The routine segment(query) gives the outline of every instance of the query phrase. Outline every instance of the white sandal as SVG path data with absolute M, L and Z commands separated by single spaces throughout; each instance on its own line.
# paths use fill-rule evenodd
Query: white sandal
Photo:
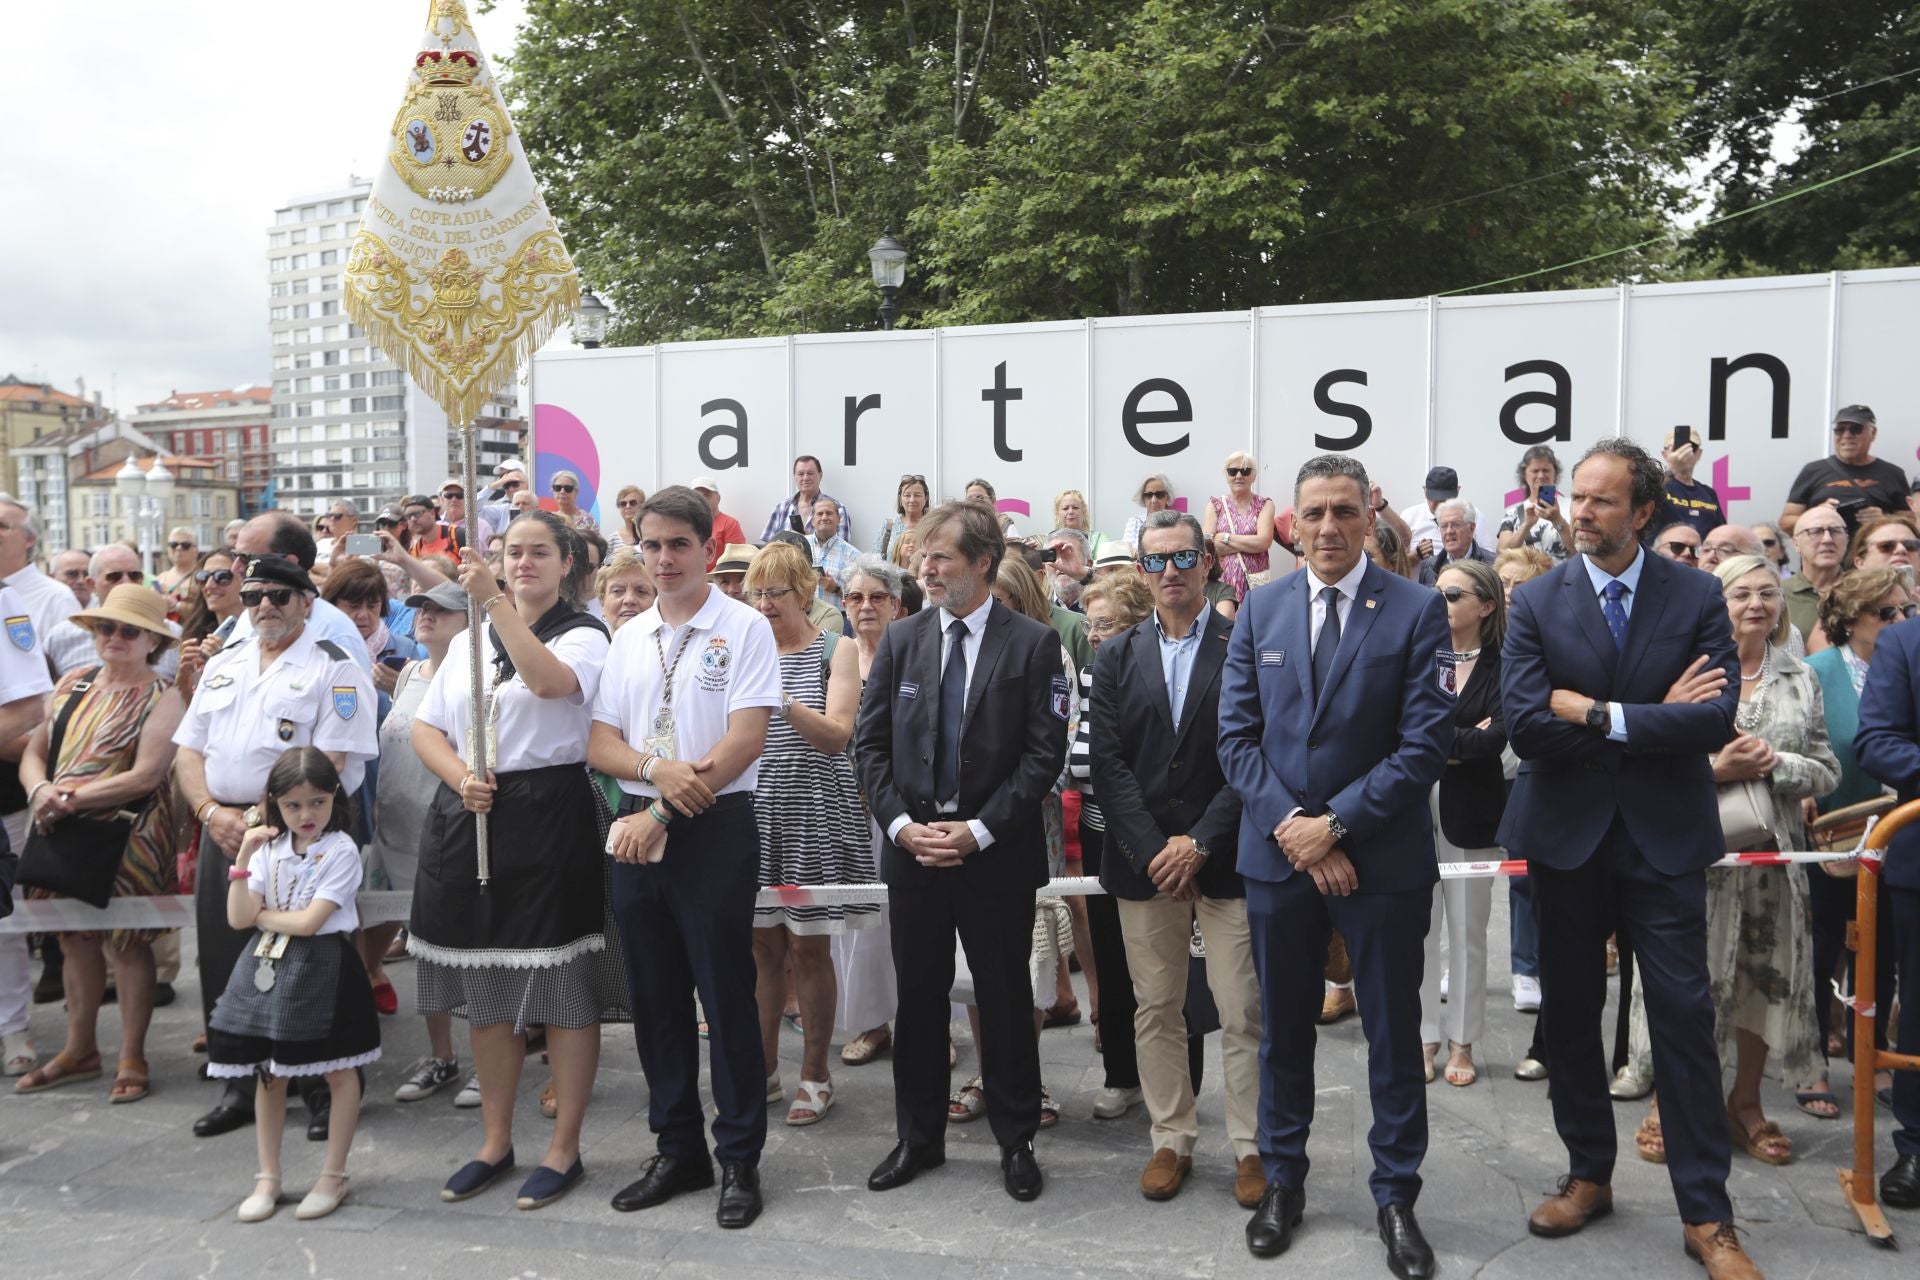
M 786 1125 L 794 1127 L 803 1127 L 818 1123 L 832 1107 L 835 1094 L 829 1081 L 811 1081 L 803 1079 L 797 1088 L 786 1118 Z M 797 1119 L 796 1112 L 811 1111 L 811 1116 Z
M 327 1216 L 337 1210 L 349 1193 L 348 1181 L 349 1176 L 345 1170 L 322 1170 L 321 1178 L 333 1177 L 339 1180 L 340 1188 L 338 1195 L 326 1195 L 316 1190 L 310 1190 L 296 1210 L 296 1220 L 312 1220 Z
M 279 1202 L 279 1194 L 282 1178 L 278 1175 L 261 1172 L 256 1174 L 256 1182 L 270 1182 L 275 1190 L 273 1195 L 250 1193 L 239 1205 L 237 1215 L 239 1221 L 250 1223 L 263 1221 L 274 1215 Z
M 765 1099 L 767 1104 L 776 1104 L 785 1098 L 784 1088 L 777 1072 L 767 1077 Z

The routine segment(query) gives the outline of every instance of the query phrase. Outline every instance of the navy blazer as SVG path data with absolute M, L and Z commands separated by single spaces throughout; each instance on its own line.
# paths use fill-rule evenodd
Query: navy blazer
M 1230 639 L 1219 710 L 1221 763 L 1243 804 L 1237 852 L 1240 874 L 1264 882 L 1282 882 L 1295 873 L 1272 835 L 1295 808 L 1311 819 L 1333 812 L 1350 832 L 1341 846 L 1356 868 L 1359 894 L 1429 889 L 1438 879 L 1429 792 L 1443 771 L 1453 739 L 1452 646 L 1442 596 L 1369 563 L 1347 618 L 1325 688 L 1314 698 L 1309 630 L 1313 581 L 1306 568 L 1246 594 Z
M 1501 661 L 1506 734 L 1521 762 L 1499 831 L 1499 843 L 1513 855 L 1566 871 L 1586 863 L 1618 816 L 1641 854 L 1659 872 L 1674 876 L 1703 869 L 1726 853 L 1709 756 L 1732 740 L 1740 687 L 1738 661 L 1721 584 L 1716 576 L 1646 552 L 1623 649 L 1614 645 L 1583 556 L 1576 555 L 1513 592 Z M 1556 688 L 1622 705 L 1629 738 L 1623 745 L 1552 715 L 1549 698 Z M 1667 705 L 1662 700 L 1686 667 L 1703 654 L 1729 678 L 1720 696 L 1707 703 Z
M 1089 750 L 1092 781 L 1106 831 L 1099 879 L 1111 895 L 1132 900 L 1149 900 L 1159 892 L 1146 870 L 1171 836 L 1185 834 L 1207 848 L 1209 855 L 1195 879 L 1198 890 L 1209 898 L 1243 898 L 1244 889 L 1236 869 L 1236 847 L 1241 804 L 1222 771 L 1219 759 L 1217 717 L 1221 677 L 1233 624 L 1209 605 L 1204 612 L 1180 724 L 1174 725 L 1155 623 L 1151 617 L 1101 645 L 1091 674 Z
M 1860 764 L 1870 776 L 1895 789 L 1902 804 L 1920 798 L 1920 692 L 1914 683 L 1920 679 L 1920 620 L 1908 620 L 1880 630 L 1859 705 L 1859 729 L 1853 746 Z M 1888 848 L 1882 876 L 1888 887 L 1920 891 L 1920 826 L 1910 826 L 1894 836 Z
M 879 867 L 883 882 L 903 887 L 924 886 L 941 874 L 960 874 L 975 891 L 1031 893 L 1049 881 L 1041 804 L 1060 775 L 1065 757 L 1070 698 L 1063 667 L 1061 640 L 1052 628 L 996 603 L 989 611 L 968 688 L 962 730 L 958 810 L 950 815 L 937 812 L 933 770 L 942 664 L 942 630 L 949 616 L 936 607 L 888 624 L 871 665 L 856 724 L 856 767 L 867 802 L 883 833 L 903 813 L 914 822 L 979 819 L 993 836 L 993 844 L 966 857 L 957 869 L 929 868 L 887 841 Z

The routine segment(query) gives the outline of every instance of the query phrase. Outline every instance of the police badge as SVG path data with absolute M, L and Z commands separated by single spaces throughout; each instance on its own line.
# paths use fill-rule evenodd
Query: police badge
M 18 649 L 29 652 L 33 650 L 36 638 L 32 618 L 27 615 L 5 617 L 5 627 L 8 638 Z
M 513 129 L 490 83 L 479 83 L 480 67 L 476 55 L 463 49 L 423 51 L 416 56 L 415 77 L 392 126 L 393 146 L 388 159 L 397 173 L 416 195 L 442 203 L 462 203 L 486 195 L 505 173 L 512 159 L 506 140 Z
M 280 719 L 277 724 L 277 736 L 282 743 L 291 741 L 295 732 L 295 727 L 291 719 Z

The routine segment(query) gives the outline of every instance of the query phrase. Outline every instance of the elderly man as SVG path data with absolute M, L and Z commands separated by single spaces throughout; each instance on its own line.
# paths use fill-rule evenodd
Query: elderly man
M 713 518 L 712 549 L 713 562 L 708 564 L 708 573 L 712 575 L 716 563 L 726 548 L 746 543 L 747 539 L 737 519 L 721 510 L 721 493 L 717 479 L 708 473 L 694 476 L 689 486 L 707 502 Z
M 240 532 L 245 524 L 245 519 L 236 518 L 229 521 L 223 530 L 222 544 L 231 550 L 235 545 Z
M 1813 635 L 1820 600 L 1844 572 L 1849 535 L 1847 523 L 1840 511 L 1829 505 L 1811 507 L 1799 516 L 1791 532 L 1800 560 L 1800 570 L 1783 581 L 1786 608 L 1793 625 L 1804 635 Z
M 335 552 L 343 549 L 340 545 L 341 539 L 357 531 L 359 519 L 358 513 L 351 504 L 344 500 L 338 500 L 331 504 L 319 521 L 319 535 L 316 539 L 316 563 L 330 564 Z
M 1151 1200 L 1172 1199 L 1187 1178 L 1199 1132 L 1182 1007 L 1187 992 L 1192 921 L 1197 917 L 1207 953 L 1206 974 L 1222 1024 L 1228 1133 L 1236 1163 L 1235 1198 L 1243 1208 L 1257 1208 L 1267 1188 L 1255 1132 L 1259 1092 L 1260 998 L 1249 933 L 1245 888 L 1236 867 L 1241 801 L 1225 780 L 1217 750 L 1220 679 L 1233 623 L 1207 605 L 1204 589 L 1211 563 L 1200 522 L 1185 513 L 1158 511 L 1144 518 L 1139 563 L 1156 601 L 1154 615 L 1114 639 L 1105 660 L 1094 663 L 1091 686 L 1090 769 L 1108 834 L 1100 881 L 1115 901 L 1138 1005 L 1134 1020 L 1141 1087 L 1152 1122 L 1154 1153 L 1140 1179 L 1141 1194 Z
M 1872 455 L 1872 448 L 1878 434 L 1874 411 L 1858 403 L 1836 411 L 1833 423 L 1833 453 L 1805 465 L 1792 484 L 1778 524 L 1783 533 L 1797 534 L 1799 517 L 1808 510 L 1823 505 L 1835 508 L 1844 517 L 1849 533 L 1864 518 L 1902 510 L 1910 489 L 1902 467 Z
M 268 511 L 248 521 L 239 538 L 238 553 L 244 558 L 272 557 L 287 560 L 310 573 L 315 562 L 315 542 L 298 517 L 284 511 Z M 371 674 L 372 658 L 356 625 L 332 603 L 315 597 L 306 615 L 307 625 L 319 638 L 329 640 L 346 651 L 364 671 Z M 227 642 L 232 646 L 252 635 L 252 610 L 243 610 Z
M 1696 483 L 1693 479 L 1694 470 L 1702 455 L 1699 437 L 1692 427 L 1681 425 L 1670 428 L 1666 434 L 1662 456 L 1668 469 L 1660 510 L 1655 522 L 1662 526 L 1682 522 L 1703 537 L 1727 522 L 1717 491 L 1711 483 Z
M 227 925 L 227 873 L 247 831 L 265 821 L 257 806 L 272 766 L 290 748 L 310 745 L 328 753 L 349 795 L 359 789 L 367 762 L 378 756 L 375 692 L 367 668 L 341 645 L 320 635 L 309 619 L 317 598 L 305 567 L 291 559 L 263 553 L 247 559 L 240 597 L 250 624 L 245 639 L 238 634 L 207 661 L 195 694 L 173 739 L 178 749 L 174 777 L 202 829 L 195 903 L 202 1012 L 209 1016 L 244 948 L 247 935 Z M 229 1081 L 218 1105 L 194 1123 L 195 1136 L 213 1137 L 246 1125 L 253 1120 L 254 1094 L 242 1081 Z M 330 1093 L 320 1077 L 304 1093 L 311 1116 L 307 1137 L 324 1141 L 328 1131 Z
M 69 549 L 56 554 L 50 562 L 50 575 L 71 589 L 82 608 L 92 605 L 95 583 L 91 573 L 89 552 L 78 549 Z
M 519 458 L 506 460 L 495 467 L 495 482 L 480 495 L 479 521 L 496 533 L 503 533 L 515 515 L 514 500 L 519 493 L 528 489 L 525 465 Z
M 1667 559 L 1697 567 L 1702 543 L 1700 533 L 1689 523 L 1674 523 L 1661 528 L 1655 535 L 1651 545 L 1655 553 Z
M 812 534 L 816 504 L 824 496 L 834 501 L 839 515 L 839 535 L 851 542 L 853 535 L 851 519 L 845 506 L 821 491 L 823 469 L 818 459 L 810 455 L 801 455 L 795 459 L 792 472 L 795 489 L 794 494 L 777 505 L 771 512 L 761 540 L 763 545 L 771 541 L 779 531 L 789 530 L 803 534 Z
M 1091 553 L 1087 536 L 1083 531 L 1065 527 L 1056 529 L 1047 534 L 1046 545 L 1056 558 L 1045 566 L 1046 583 L 1055 602 L 1077 613 L 1080 593 L 1092 576 Z
M 1762 541 L 1754 531 L 1746 526 L 1728 523 L 1716 526 L 1702 538 L 1697 567 L 1711 571 L 1723 561 L 1737 555 L 1756 555 L 1765 558 Z
M 832 497 L 823 496 L 815 501 L 812 512 L 812 531 L 808 536 L 808 554 L 818 575 L 816 598 L 837 607 L 847 570 L 860 553 L 840 533 L 840 506 Z
M 1439 503 L 1435 509 L 1436 529 L 1441 541 L 1440 550 L 1420 564 L 1419 579 L 1422 584 L 1431 587 L 1436 585 L 1438 574 L 1455 560 L 1476 560 L 1491 564 L 1494 557 L 1477 540 L 1479 517 L 1476 507 L 1466 499 L 1454 498 Z
M 6 626 L 10 644 L 0 645 L 0 740 L 20 740 L 43 720 L 45 700 L 53 686 L 37 643 L 36 629 L 30 620 Z M 30 1012 L 27 934 L 0 934 L 0 1073 L 10 1077 L 24 1074 L 35 1066 L 37 1053 L 28 1029 Z M 23 799 L 18 817 L 8 816 L 5 839 L 0 839 L 0 915 L 11 913 L 14 866 L 25 841 L 13 839 L 17 831 L 23 836 L 27 815 Z M 11 620 L 26 617 L 26 606 L 10 588 L 0 586 L 0 613 Z M 8 526 L 16 512 L 10 509 L 0 515 L 0 526 Z M 19 531 L 10 529 L 0 533 L 0 547 Z M 17 776 L 11 780 L 18 791 Z
M 1413 504 L 1398 513 L 1397 519 L 1386 521 L 1404 536 L 1410 554 L 1417 563 L 1434 555 L 1438 547 L 1439 533 L 1437 526 L 1439 505 L 1460 496 L 1460 484 L 1457 472 L 1453 467 L 1437 466 L 1429 470 L 1423 484 L 1424 501 Z M 1489 557 L 1498 549 L 1495 530 L 1490 524 L 1483 535 L 1476 526 L 1476 539 Z M 1369 503 L 1378 517 L 1385 517 L 1385 499 L 1376 485 L 1369 490 Z
M 77 668 L 96 665 L 98 661 L 92 631 L 64 618 L 45 633 L 43 647 L 56 679 Z M 142 583 L 144 578 L 138 554 L 118 543 L 109 543 L 93 554 L 87 566 L 87 581 L 95 585 L 101 600 L 117 585 Z M 169 646 L 155 668 L 170 679 L 177 672 L 179 659 L 176 646 Z

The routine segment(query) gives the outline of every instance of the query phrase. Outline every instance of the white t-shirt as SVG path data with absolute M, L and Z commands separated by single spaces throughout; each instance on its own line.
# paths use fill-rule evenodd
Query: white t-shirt
M 4 621 L 4 640 L 0 640 L 0 704 L 10 703 L 26 697 L 43 696 L 52 691 L 52 682 L 42 645 L 44 635 L 29 605 L 12 586 L 0 586 L 0 620 Z M 68 591 L 68 600 L 78 606 L 74 598 Z
M 779 708 L 782 691 L 777 650 L 770 624 L 759 612 L 709 586 L 706 600 L 684 628 L 667 628 L 656 604 L 621 628 L 614 638 L 606 672 L 593 707 L 593 720 L 613 726 L 636 750 L 650 733 L 662 700 L 665 670 L 685 640 L 674 674 L 672 701 L 675 731 L 674 758 L 694 762 L 711 752 L 726 734 L 729 714 L 742 708 Z M 751 792 L 757 787 L 758 757 L 718 793 Z M 657 789 L 630 778 L 619 778 L 620 788 L 629 794 L 657 797 Z
M 360 926 L 355 898 L 363 876 L 358 849 L 352 837 L 344 831 L 332 831 L 316 837 L 305 856 L 293 852 L 291 835 L 283 833 L 256 852 L 249 865 L 248 890 L 262 897 L 264 908 L 286 911 L 301 911 L 318 899 L 335 903 L 338 908 L 321 926 L 315 936 L 351 932 Z
M 1440 550 L 1442 543 L 1435 514 L 1423 499 L 1400 512 L 1411 533 L 1410 545 L 1407 549 L 1410 556 L 1414 556 L 1421 540 L 1430 540 L 1436 553 Z M 1481 511 L 1475 526 L 1475 542 L 1490 555 L 1497 553 L 1497 538 L 1500 515 L 1494 514 L 1491 519 L 1486 511 Z
M 575 673 L 580 688 L 572 697 L 548 699 L 535 695 L 518 675 L 496 689 L 490 636 L 483 636 L 482 678 L 496 712 L 493 746 L 498 756 L 489 763 L 496 774 L 586 761 L 592 706 L 608 660 L 609 638 L 594 627 L 574 627 L 545 646 Z M 436 672 L 415 718 L 446 734 L 463 761 L 468 757 L 471 659 L 468 637 L 459 636 Z

